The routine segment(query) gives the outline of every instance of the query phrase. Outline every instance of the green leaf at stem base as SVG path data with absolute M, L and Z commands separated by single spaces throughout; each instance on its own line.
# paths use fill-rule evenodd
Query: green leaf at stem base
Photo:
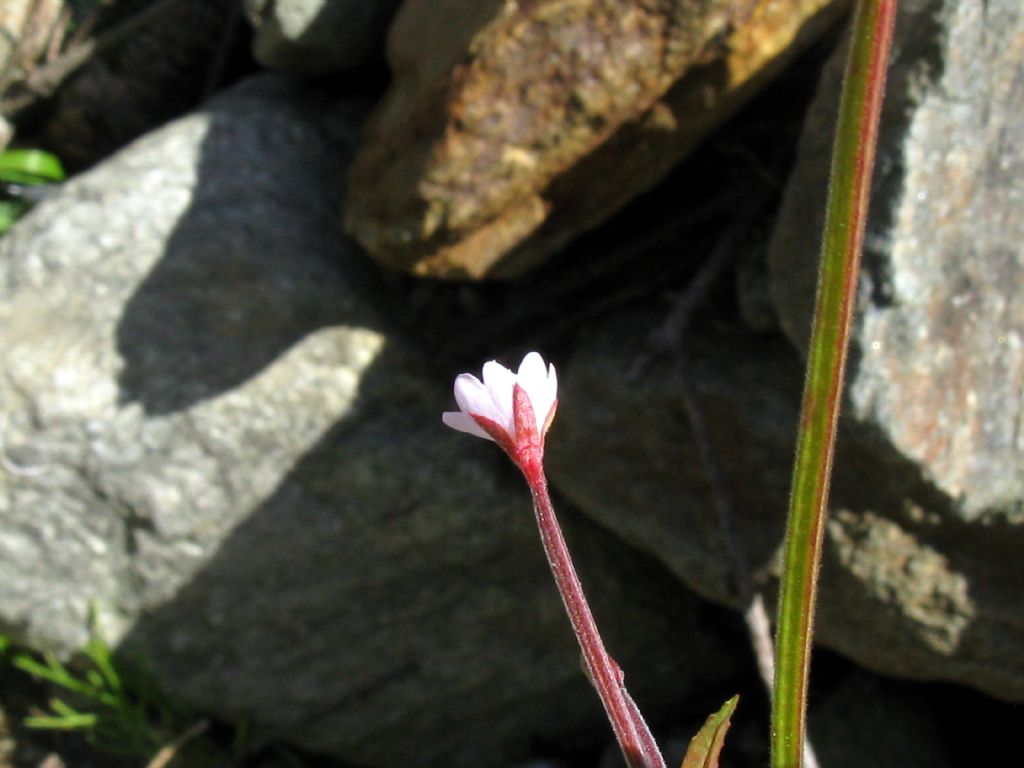
M 720 754 L 724 741 L 725 736 L 731 724 L 731 717 L 738 703 L 738 695 L 731 698 L 715 713 L 710 716 L 700 730 L 691 740 L 684 759 L 681 768 L 718 768 Z

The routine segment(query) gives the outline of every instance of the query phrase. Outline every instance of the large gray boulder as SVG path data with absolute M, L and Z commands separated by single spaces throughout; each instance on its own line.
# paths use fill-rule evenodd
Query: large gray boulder
M 149 136 L 65 186 L 0 241 L 0 330 L 4 465 L 0 478 L 0 629 L 33 646 L 69 652 L 84 644 L 88 606 L 95 600 L 109 641 L 145 662 L 168 692 L 223 718 L 252 721 L 262 733 L 370 766 L 493 766 L 528 756 L 531 744 L 578 732 L 607 733 L 598 701 L 579 667 L 577 650 L 545 563 L 523 484 L 495 446 L 443 429 L 439 413 L 450 405 L 453 370 L 438 370 L 379 311 L 393 298 L 336 226 L 344 171 L 364 108 L 329 103 L 283 79 L 262 78 Z M 720 650 L 736 636 L 707 622 L 708 610 L 656 565 L 565 508 L 568 533 L 610 644 L 646 709 L 729 679 L 745 656 Z
M 1024 701 L 1024 628 L 1022 548 L 1024 540 L 1024 307 L 1018 296 L 1024 275 L 1024 120 L 1019 106 L 1024 100 L 1024 13 L 1016 0 L 983 4 L 932 1 L 903 4 L 898 25 L 860 300 L 828 527 L 816 639 L 867 666 L 897 676 L 963 682 L 1000 697 Z M 654 314 L 639 312 L 593 326 L 566 373 L 561 410 L 562 438 L 551 442 L 552 482 L 579 506 L 638 546 L 658 554 L 684 582 L 715 601 L 736 602 L 727 550 L 672 365 L 658 366 L 639 382 L 627 381 L 638 340 L 658 321 Z M 800 387 L 800 349 L 805 347 L 820 238 L 820 217 L 842 59 L 838 53 L 825 76 L 810 116 L 772 246 L 770 267 L 776 307 L 792 346 L 751 332 L 716 331 L 687 342 L 686 368 L 732 494 L 740 549 L 757 581 L 771 595 L 778 563 Z

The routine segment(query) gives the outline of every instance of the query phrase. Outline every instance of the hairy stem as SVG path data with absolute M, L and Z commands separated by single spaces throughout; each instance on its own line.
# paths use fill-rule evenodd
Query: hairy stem
M 605 649 L 593 616 L 590 610 L 554 511 L 543 470 L 539 462 L 533 462 L 522 467 L 531 491 L 543 546 L 573 629 L 578 639 L 587 671 L 601 699 L 627 764 L 631 768 L 665 768 L 665 764 L 650 731 L 625 688 L 622 671 Z
M 857 6 L 837 126 L 813 330 L 810 345 L 785 544 L 785 556 L 778 613 L 775 686 L 773 699 L 771 764 L 773 768 L 802 768 L 806 731 L 806 701 L 817 582 L 848 339 L 855 300 L 868 199 L 886 71 L 892 39 L 896 0 L 860 0 Z

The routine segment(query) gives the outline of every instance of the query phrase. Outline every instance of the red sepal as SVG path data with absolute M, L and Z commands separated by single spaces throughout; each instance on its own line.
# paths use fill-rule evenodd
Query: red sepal
M 516 434 L 516 452 L 513 458 L 528 477 L 534 472 L 541 470 L 543 454 L 543 439 L 538 431 L 536 416 L 528 394 L 517 382 L 513 390 L 513 416 Z
M 469 413 L 470 417 L 516 462 L 516 448 L 511 436 L 507 432 L 505 427 L 486 417 L 473 413 Z

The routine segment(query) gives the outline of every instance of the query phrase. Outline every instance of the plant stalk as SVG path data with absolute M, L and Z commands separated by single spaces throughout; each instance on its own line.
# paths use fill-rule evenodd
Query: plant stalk
M 858 0 L 836 131 L 814 322 L 809 353 L 786 536 L 785 555 L 777 623 L 776 670 L 772 712 L 772 768 L 802 768 L 806 728 L 806 707 L 811 641 L 818 574 L 845 363 L 856 292 L 885 77 L 892 41 L 897 0 Z
M 624 757 L 629 768 L 666 768 L 652 734 L 625 688 L 623 672 L 605 649 L 593 616 L 590 610 L 554 511 L 542 466 L 537 460 L 521 467 L 530 488 L 543 546 L 564 605 L 579 643 L 588 674 L 603 704 Z

